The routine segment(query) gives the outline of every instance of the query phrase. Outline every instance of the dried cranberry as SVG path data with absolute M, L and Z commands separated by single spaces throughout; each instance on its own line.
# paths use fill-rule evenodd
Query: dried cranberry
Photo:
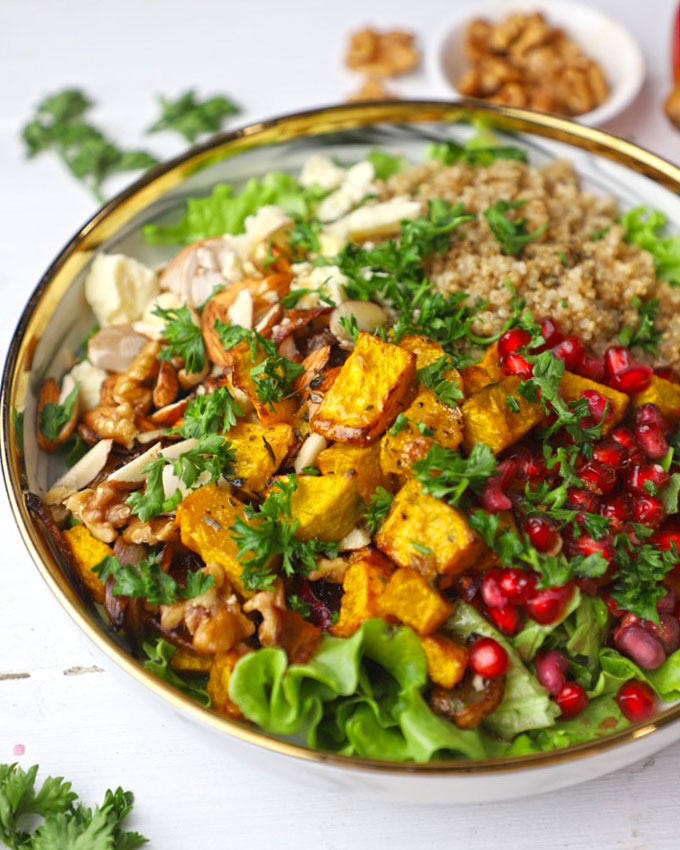
M 621 685 L 616 696 L 617 703 L 624 717 L 632 723 L 637 723 L 646 720 L 654 713 L 655 705 L 655 693 L 647 683 L 632 679 Z

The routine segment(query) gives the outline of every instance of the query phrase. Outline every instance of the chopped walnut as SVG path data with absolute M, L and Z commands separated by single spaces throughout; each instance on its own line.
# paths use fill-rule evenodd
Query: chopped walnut
M 392 100 L 396 99 L 396 95 L 385 88 L 381 79 L 377 77 L 373 76 L 365 79 L 360 88 L 347 98 L 349 102 L 359 102 L 375 100 Z
M 122 533 L 122 537 L 125 543 L 155 545 L 161 542 L 167 542 L 177 537 L 178 532 L 173 517 L 158 516 L 144 522 L 137 517 L 132 518 Z
M 244 603 L 243 610 L 248 613 L 257 612 L 261 614 L 263 618 L 258 631 L 258 637 L 262 646 L 277 646 L 277 639 L 280 628 L 278 612 L 286 607 L 283 585 L 279 580 L 274 590 L 261 591 Z
M 139 354 L 135 357 L 127 371 L 127 375 L 132 379 L 140 383 L 147 383 L 153 381 L 158 374 L 160 366 L 158 358 L 158 354 L 160 350 L 160 341 L 151 341 L 142 348 Z
M 102 438 L 109 438 L 128 448 L 132 447 L 138 430 L 134 420 L 134 409 L 130 403 L 125 402 L 115 406 L 97 407 L 82 414 L 82 420 L 86 427 Z
M 420 63 L 421 58 L 419 50 L 414 46 L 415 38 L 412 33 L 394 30 L 380 33 L 370 27 L 351 34 L 346 61 L 347 67 L 371 75 L 387 77 L 406 73 L 416 68 Z
M 113 542 L 117 536 L 116 529 L 123 527 L 131 516 L 131 508 L 125 504 L 125 499 L 135 485 L 130 482 L 117 482 L 103 481 L 93 489 L 85 489 L 68 498 L 65 503 L 66 508 L 89 529 L 93 535 L 104 542 L 109 543 Z
M 153 391 L 153 403 L 155 407 L 159 409 L 167 406 L 173 403 L 177 396 L 179 389 L 179 385 L 177 374 L 171 364 L 166 361 L 162 361 Z
M 142 385 L 138 380 L 133 378 L 128 374 L 123 374 L 118 376 L 114 384 L 112 395 L 116 404 L 120 404 L 129 403 L 136 414 L 144 416 L 150 410 L 152 403 L 152 391 L 148 388 Z

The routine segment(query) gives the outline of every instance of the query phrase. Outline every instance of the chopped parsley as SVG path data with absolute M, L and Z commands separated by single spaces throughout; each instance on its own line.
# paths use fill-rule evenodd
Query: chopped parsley
M 525 245 L 539 237 L 546 230 L 546 224 L 542 225 L 529 234 L 526 228 L 527 219 L 522 217 L 512 220 L 505 215 L 506 212 L 524 207 L 527 202 L 526 198 L 525 200 L 510 201 L 500 200 L 488 208 L 484 213 L 492 233 L 501 244 L 503 253 L 518 257 Z
M 639 298 L 633 297 L 632 304 L 639 312 L 639 320 L 636 327 L 624 326 L 617 337 L 619 344 L 626 347 L 638 347 L 651 354 L 656 354 L 663 335 L 662 331 L 656 328 L 654 324 L 659 312 L 659 298 L 653 298 L 643 303 Z
M 376 178 L 385 181 L 402 170 L 407 164 L 407 160 L 403 157 L 390 154 L 383 150 L 375 149 L 368 153 L 365 159 L 373 165 Z
M 680 558 L 674 546 L 667 550 L 662 550 L 653 544 L 645 543 L 634 545 L 626 534 L 619 534 L 614 538 L 615 560 L 618 569 L 611 595 L 619 606 L 643 618 L 659 624 L 659 618 L 655 604 L 665 595 L 666 589 L 661 583 L 666 575 L 678 564 Z
M 279 353 L 274 341 L 263 336 L 256 331 L 228 324 L 216 319 L 214 327 L 225 349 L 229 350 L 243 340 L 247 340 L 250 350 L 251 360 L 253 364 L 250 375 L 256 386 L 256 392 L 260 401 L 273 409 L 274 404 L 292 395 L 294 382 L 304 371 L 304 367 L 286 358 Z
M 300 614 L 303 618 L 308 619 L 311 613 L 311 605 L 296 594 L 292 594 L 287 597 L 287 604 L 289 609 L 295 611 Z
M 414 463 L 412 469 L 415 476 L 427 492 L 436 498 L 442 499 L 455 506 L 468 488 L 478 493 L 490 477 L 496 472 L 496 459 L 489 446 L 483 443 L 477 443 L 467 458 L 452 449 L 434 443 L 430 448 L 427 455 Z
M 275 489 L 270 492 L 258 509 L 248 505 L 244 508 L 246 519 L 238 518 L 231 527 L 232 538 L 238 545 L 238 557 L 243 567 L 241 578 L 246 590 L 259 590 L 271 588 L 277 576 L 273 569 L 280 557 L 282 571 L 287 577 L 296 573 L 305 575 L 315 568 L 317 557 L 322 556 L 332 558 L 337 556 L 337 543 L 315 539 L 301 542 L 295 535 L 300 519 L 292 519 L 291 498 L 298 486 L 297 475 L 290 475 L 285 479 L 277 480 Z
M 590 235 L 591 241 L 600 241 L 608 234 L 611 229 L 610 225 L 602 228 L 593 230 Z
M 159 102 L 161 117 L 146 130 L 149 134 L 166 130 L 172 130 L 183 136 L 188 142 L 193 143 L 199 135 L 219 132 L 226 117 L 237 114 L 240 110 L 234 102 L 224 95 L 218 95 L 201 101 L 197 99 L 195 90 L 189 89 L 175 99 L 159 96 Z
M 420 554 L 428 556 L 432 555 L 433 553 L 431 548 L 417 541 L 413 540 L 412 539 L 411 544 L 414 550 Z
M 396 436 L 402 431 L 406 429 L 410 420 L 405 416 L 404 412 L 400 412 L 397 416 L 393 423 L 388 432 L 392 436 Z
M 206 366 L 206 351 L 200 326 L 195 324 L 191 313 L 188 307 L 185 305 L 178 308 L 163 308 L 156 306 L 152 314 L 165 320 L 166 324 L 161 337 L 165 346 L 158 355 L 160 359 L 169 360 L 176 356 L 180 357 L 184 360 L 186 372 L 195 374 L 201 372 Z
M 315 253 L 319 253 L 321 249 L 318 235 L 321 230 L 321 223 L 316 219 L 308 219 L 310 220 L 298 219 L 288 233 L 288 246 L 294 258 L 307 258 L 309 254 Z M 281 303 L 287 306 L 282 298 Z
M 446 378 L 445 373 L 454 367 L 451 357 L 448 355 L 444 355 L 428 366 L 422 368 L 417 371 L 417 379 L 424 386 L 432 389 L 441 402 L 454 407 L 458 401 L 463 398 L 463 394 L 458 385 L 457 381 Z
M 370 502 L 365 511 L 363 518 L 364 525 L 369 534 L 374 535 L 380 527 L 389 513 L 394 496 L 382 486 L 378 486 L 371 496 Z
M 223 386 L 212 392 L 200 395 L 190 400 L 184 413 L 181 425 L 176 429 L 176 433 L 180 433 L 185 438 L 199 438 L 206 435 L 215 433 L 224 434 L 237 423 L 237 417 L 243 416 L 243 411 L 231 395 L 227 387 Z
M 520 407 L 518 402 L 516 398 L 512 395 L 508 395 L 505 400 L 508 408 L 514 413 L 520 413 Z
M 45 403 L 40 411 L 39 420 L 39 429 L 43 436 L 50 440 L 57 440 L 63 428 L 71 419 L 78 399 L 80 388 L 80 382 L 78 382 L 64 400 L 63 404 L 51 402 Z
M 213 577 L 199 570 L 187 573 L 185 588 L 180 589 L 176 581 L 167 573 L 162 570 L 160 564 L 161 556 L 159 552 L 150 556 L 138 564 L 121 564 L 117 556 L 107 556 L 92 569 L 104 584 L 112 576 L 115 582 L 112 591 L 114 596 L 123 596 L 142 599 L 153 605 L 169 605 L 180 599 L 190 599 L 201 595 L 214 585 Z
M 353 314 L 340 317 L 340 324 L 352 340 L 355 345 L 359 334 L 359 330 L 356 318 Z

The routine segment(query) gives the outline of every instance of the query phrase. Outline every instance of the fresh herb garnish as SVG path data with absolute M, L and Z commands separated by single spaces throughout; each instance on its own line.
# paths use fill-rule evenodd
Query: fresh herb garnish
M 188 307 L 185 305 L 178 308 L 162 308 L 157 305 L 153 311 L 153 315 L 165 320 L 166 324 L 163 330 L 161 338 L 165 346 L 158 355 L 159 359 L 170 360 L 176 356 L 183 358 L 186 372 L 195 374 L 200 372 L 205 368 L 206 360 L 206 353 L 201 328 L 195 323 Z
M 305 258 L 312 253 L 319 253 L 321 249 L 318 235 L 321 230 L 321 223 L 316 219 L 305 220 L 299 218 L 288 232 L 288 246 L 294 258 Z
M 366 154 L 365 159 L 373 165 L 376 178 L 385 181 L 403 169 L 407 164 L 407 160 L 403 157 L 390 154 L 383 150 L 375 149 Z
M 299 524 L 299 519 L 292 519 L 291 498 L 298 485 L 297 476 L 291 474 L 285 479 L 277 480 L 275 489 L 270 492 L 258 509 L 248 505 L 244 508 L 246 520 L 239 517 L 231 527 L 232 538 L 238 545 L 238 557 L 243 567 L 241 577 L 245 588 L 249 590 L 260 590 L 270 588 L 277 577 L 272 570 L 276 559 L 281 558 L 281 570 L 288 576 L 298 573 L 305 575 L 315 568 L 317 557 L 322 556 L 332 558 L 337 556 L 337 544 L 317 539 L 302 541 L 294 536 Z
M 287 604 L 289 609 L 297 612 L 305 619 L 309 618 L 311 611 L 311 607 L 309 603 L 303 600 L 297 594 L 292 594 L 287 597 Z
M 478 493 L 496 469 L 496 459 L 489 446 L 483 443 L 476 443 L 467 459 L 453 449 L 434 443 L 430 448 L 427 455 L 414 463 L 412 469 L 415 477 L 432 496 L 442 499 L 455 506 L 468 488 Z
M 359 330 L 356 318 L 353 314 L 340 317 L 340 324 L 345 331 L 351 338 L 354 344 L 356 344 L 359 334 Z
M 149 134 L 166 130 L 173 130 L 183 136 L 188 142 L 193 143 L 199 135 L 219 132 L 226 117 L 237 114 L 240 110 L 234 102 L 224 95 L 218 95 L 201 101 L 197 99 L 195 90 L 190 89 L 174 99 L 159 96 L 159 104 L 162 116 L 146 130 Z
M 600 241 L 608 234 L 611 229 L 611 226 L 607 226 L 602 228 L 593 230 L 590 235 L 591 241 Z
M 214 585 L 213 577 L 199 570 L 187 573 L 186 584 L 181 590 L 176 581 L 160 567 L 161 554 L 153 554 L 137 564 L 121 565 L 117 556 L 107 556 L 92 569 L 104 584 L 112 576 L 115 582 L 112 591 L 113 595 L 144 599 L 152 605 L 169 605 L 180 599 L 190 599 L 201 595 Z
M 456 406 L 457 401 L 463 398 L 463 394 L 455 380 L 450 380 L 445 377 L 445 373 L 454 367 L 451 357 L 448 355 L 444 355 L 431 364 L 422 368 L 417 371 L 417 380 L 426 387 L 432 389 L 441 402 L 448 405 Z
M 488 166 L 498 159 L 508 159 L 528 163 L 527 153 L 523 149 L 513 146 L 504 146 L 472 147 L 450 140 L 445 142 L 431 143 L 426 151 L 426 158 L 440 160 L 443 165 L 451 165 L 457 162 L 463 162 L 470 165 L 477 165 Z
M 493 234 L 501 244 L 503 253 L 518 257 L 525 245 L 539 237 L 546 230 L 546 224 L 542 225 L 529 234 L 526 228 L 527 219 L 522 217 L 514 220 L 510 219 L 504 214 L 508 211 L 524 207 L 527 202 L 526 198 L 525 200 L 510 201 L 500 200 L 488 208 L 484 213 Z
M 414 550 L 418 553 L 423 555 L 428 556 L 432 555 L 433 553 L 431 548 L 415 540 L 411 540 L 411 544 Z
M 651 354 L 657 354 L 658 346 L 663 336 L 662 331 L 656 328 L 654 324 L 659 312 L 659 298 L 653 298 L 643 303 L 638 297 L 633 297 L 632 304 L 639 312 L 639 320 L 637 326 L 623 326 L 617 338 L 618 343 L 626 347 L 638 347 Z
M 72 784 L 61 777 L 47 777 L 37 791 L 36 784 L 38 765 L 34 765 L 25 771 L 16 764 L 0 764 L 0 839 L 11 850 L 102 850 L 135 850 L 149 841 L 137 832 L 123 831 L 122 824 L 133 808 L 134 794 L 119 787 L 115 791 L 107 790 L 102 804 L 94 808 L 86 808 L 78 801 L 78 795 L 72 791 Z M 36 818 L 42 819 L 42 823 L 36 824 Z
M 520 407 L 518 402 L 516 398 L 512 395 L 508 395 L 505 400 L 508 408 L 514 413 L 520 413 Z
M 206 435 L 215 433 L 224 434 L 237 423 L 237 417 L 243 416 L 243 411 L 231 395 L 227 387 L 223 386 L 212 392 L 197 396 L 190 400 L 184 413 L 181 425 L 175 431 L 186 438 L 199 438 Z
M 49 440 L 57 440 L 63 428 L 70 420 L 73 414 L 74 409 L 78 399 L 80 388 L 80 382 L 77 382 L 62 404 L 50 402 L 45 403 L 40 412 L 39 421 L 39 428 L 41 433 Z
M 363 518 L 363 523 L 369 534 L 374 535 L 383 523 L 389 512 L 394 496 L 382 486 L 378 486 L 371 496 L 370 502 L 365 511 Z
M 393 423 L 388 432 L 390 436 L 395 436 L 407 428 L 410 420 L 405 416 L 404 412 L 400 412 L 397 416 Z
M 99 130 L 84 120 L 84 115 L 93 103 L 82 91 L 75 89 L 65 89 L 44 99 L 38 106 L 33 117 L 23 128 L 22 135 L 29 158 L 50 149 L 57 153 L 73 175 L 90 188 L 99 200 L 103 199 L 101 188 L 104 181 L 115 173 L 149 168 L 158 162 L 155 156 L 144 150 L 122 150 Z
M 647 543 L 634 545 L 627 534 L 619 534 L 614 538 L 615 560 L 618 569 L 611 595 L 618 605 L 642 618 L 659 623 L 659 616 L 655 604 L 666 594 L 666 588 L 661 583 L 666 575 L 678 564 L 680 558 L 674 546 L 670 549 L 662 550 L 657 546 Z
M 229 350 L 243 340 L 248 341 L 253 368 L 249 372 L 256 386 L 256 393 L 261 402 L 273 409 L 274 404 L 293 394 L 293 383 L 304 371 L 304 367 L 282 356 L 278 351 L 274 341 L 263 336 L 256 331 L 228 324 L 216 319 L 214 327 L 225 350 Z

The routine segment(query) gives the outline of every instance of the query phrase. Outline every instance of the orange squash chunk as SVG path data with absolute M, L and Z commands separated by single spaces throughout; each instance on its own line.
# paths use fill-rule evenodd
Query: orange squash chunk
M 359 493 L 364 502 L 368 503 L 375 490 L 380 486 L 391 490 L 391 481 L 381 468 L 380 459 L 380 444 L 376 443 L 366 447 L 354 446 L 340 443 L 336 443 L 320 453 L 317 459 L 317 466 L 323 475 L 350 475 L 355 477 Z
M 270 479 L 278 469 L 295 441 L 293 430 L 286 422 L 265 427 L 256 423 L 240 422 L 228 432 L 226 438 L 230 443 L 236 459 L 233 468 L 234 476 L 242 481 L 241 489 L 254 495 L 262 492 Z
M 409 569 L 398 569 L 392 575 L 384 591 L 379 598 L 378 606 L 381 613 L 400 621 L 420 634 L 426 636 L 437 630 L 452 613 L 454 607 L 440 595 L 420 573 Z
M 338 637 L 348 637 L 355 633 L 363 621 L 380 616 L 378 603 L 394 568 L 387 559 L 375 550 L 363 550 L 353 555 L 350 564 L 343 577 L 343 593 L 338 621 L 331 629 L 332 634 Z
M 105 595 L 105 587 L 97 575 L 91 570 L 107 557 L 114 555 L 111 547 L 94 537 L 85 525 L 80 524 L 65 530 L 62 533 L 72 553 L 74 563 L 89 593 L 96 602 L 103 603 Z
M 437 634 L 421 637 L 420 641 L 427 659 L 428 676 L 435 683 L 449 690 L 462 680 L 468 663 L 468 651 L 465 646 L 445 636 Z

